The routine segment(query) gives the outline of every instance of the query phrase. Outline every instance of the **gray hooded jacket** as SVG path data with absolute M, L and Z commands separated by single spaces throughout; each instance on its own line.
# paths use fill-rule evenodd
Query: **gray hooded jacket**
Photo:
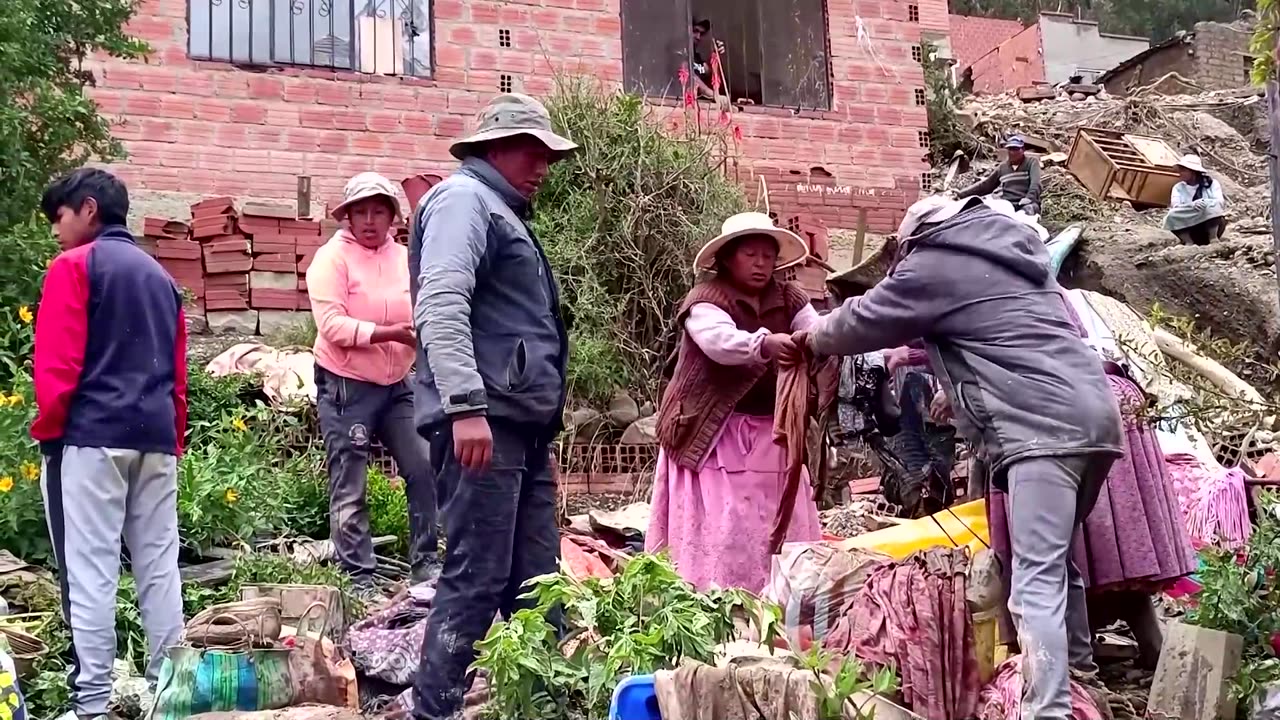
M 900 346 L 922 338 L 934 369 L 950 402 L 957 427 L 988 462 L 997 486 L 1003 488 L 1008 464 L 1030 457 L 1098 453 L 1117 458 L 1122 454 L 1122 421 L 1101 362 L 1076 331 L 1049 266 L 1048 250 L 1028 226 L 979 204 L 943 222 L 923 225 L 905 240 L 905 255 L 890 275 L 861 297 L 850 299 L 823 319 L 814 332 L 813 344 L 820 353 L 846 355 Z
M 565 397 L 568 342 L 560 311 L 559 291 L 546 257 L 528 222 L 530 204 L 490 164 L 472 156 L 449 178 L 432 188 L 423 198 L 413 218 L 409 255 L 414 321 L 419 340 L 415 389 L 415 422 L 421 430 L 453 416 L 481 414 L 547 431 L 547 440 L 560 428 Z

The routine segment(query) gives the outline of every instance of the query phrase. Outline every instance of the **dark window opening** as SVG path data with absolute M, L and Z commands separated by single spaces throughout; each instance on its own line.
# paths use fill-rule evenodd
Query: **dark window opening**
M 929 149 L 930 145 L 930 137 L 928 132 L 923 130 L 918 130 L 918 143 L 921 148 Z
M 498 30 L 499 46 L 505 48 L 512 48 L 512 40 L 511 29 L 503 28 Z
M 920 175 L 920 186 L 923 191 L 931 191 L 933 188 L 933 179 L 932 174 L 927 172 Z
M 824 110 L 830 107 L 827 20 L 824 0 L 622 0 L 624 84 L 629 91 L 677 98 L 686 90 L 705 102 L 711 90 L 737 104 Z M 694 41 L 693 24 L 704 20 L 711 28 Z M 683 66 L 689 74 L 689 87 L 682 88 L 679 78 Z
M 922 88 L 914 88 L 914 101 L 916 106 L 924 106 L 926 103 L 926 91 Z
M 923 63 L 923 48 L 919 45 L 913 45 L 911 49 L 912 60 L 918 63 Z
M 920 21 L 919 6 L 915 4 L 910 4 L 907 6 L 908 16 L 908 22 L 917 23 Z
M 256 65 L 298 65 L 388 75 L 431 76 L 431 0 L 188 0 L 188 56 L 194 59 Z
M 1246 55 L 1242 57 L 1243 65 L 1243 80 L 1246 85 L 1252 84 L 1253 73 L 1253 69 L 1255 58 L 1251 56 Z
M 514 82 L 513 76 L 509 74 L 499 74 L 499 91 L 503 93 L 509 93 L 513 92 Z

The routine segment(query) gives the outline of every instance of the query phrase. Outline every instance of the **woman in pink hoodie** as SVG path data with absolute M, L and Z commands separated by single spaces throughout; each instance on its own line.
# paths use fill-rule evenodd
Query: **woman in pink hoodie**
M 372 172 L 356 175 L 346 184 L 343 200 L 331 213 L 344 226 L 317 252 L 307 272 L 307 287 L 318 332 L 314 348 L 318 412 L 328 460 L 331 535 L 339 561 L 359 585 L 371 590 L 375 565 L 366 499 L 368 457 L 375 439 L 387 448 L 406 484 L 410 516 L 410 557 L 414 582 L 426 581 L 438 572 L 435 485 L 426 442 L 417 432 L 413 418 L 413 394 L 409 380 L 415 356 L 415 336 L 412 328 L 407 249 L 395 242 L 391 227 L 400 216 L 395 189 L 385 177 Z

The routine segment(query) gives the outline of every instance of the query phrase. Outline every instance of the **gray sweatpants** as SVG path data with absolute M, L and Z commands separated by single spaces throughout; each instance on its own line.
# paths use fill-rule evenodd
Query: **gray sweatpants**
M 1094 670 L 1091 637 L 1083 578 L 1069 556 L 1074 533 L 1092 508 L 1113 461 L 1110 457 L 1091 455 L 1031 458 L 1013 463 L 1007 468 L 1008 486 L 1009 529 L 1012 563 L 1009 609 L 1017 631 L 1023 658 L 1022 720 L 1068 720 L 1071 716 L 1069 669 Z
M 167 647 L 178 644 L 184 624 L 178 558 L 176 459 L 173 455 L 118 449 L 67 446 L 45 457 L 41 482 L 49 531 L 59 569 L 63 613 L 72 634 L 70 685 L 74 710 L 80 716 L 106 714 L 110 697 L 112 664 L 116 657 L 115 601 L 120 571 L 122 537 L 127 546 L 137 587 L 139 606 L 149 645 L 149 662 L 145 675 L 154 685 Z

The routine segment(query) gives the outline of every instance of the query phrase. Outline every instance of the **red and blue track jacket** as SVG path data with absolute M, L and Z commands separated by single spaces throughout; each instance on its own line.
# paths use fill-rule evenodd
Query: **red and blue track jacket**
M 61 253 L 52 261 L 46 277 L 36 319 L 34 365 L 34 385 L 38 412 L 30 433 L 46 450 L 63 445 L 128 449 L 148 453 L 181 454 L 187 414 L 186 328 L 181 295 L 174 281 L 158 262 L 137 246 L 127 227 L 109 225 L 90 243 Z

